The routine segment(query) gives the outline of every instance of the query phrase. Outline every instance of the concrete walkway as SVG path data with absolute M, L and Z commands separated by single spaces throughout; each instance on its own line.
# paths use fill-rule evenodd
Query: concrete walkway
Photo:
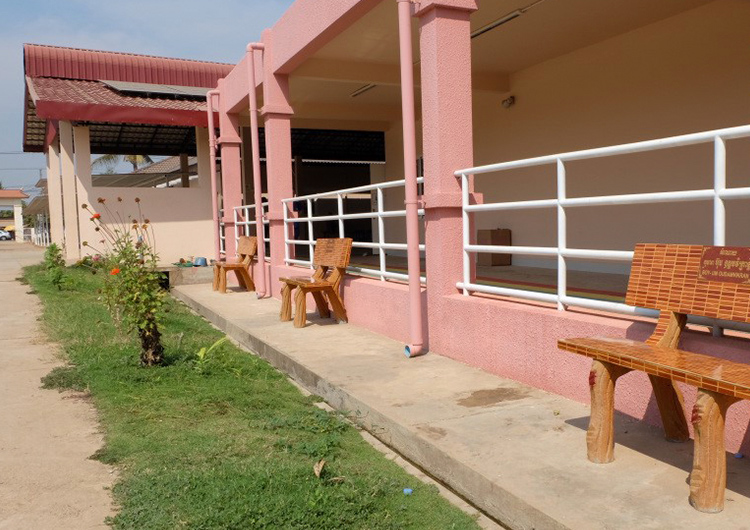
M 44 339 L 39 330 L 37 319 L 42 310 L 37 297 L 27 294 L 30 288 L 16 281 L 23 266 L 38 263 L 42 258 L 42 252 L 33 246 L 11 242 L 0 242 L 0 362 L 0 529 L 19 530 L 108 528 L 104 523 L 105 517 L 112 514 L 111 499 L 105 488 L 111 486 L 113 478 L 110 468 L 88 458 L 102 446 L 102 438 L 98 431 L 94 409 L 82 395 L 40 389 L 40 379 L 61 362 L 55 359 L 56 347 Z
M 210 285 L 187 285 L 174 288 L 173 294 L 250 350 L 262 356 L 337 409 L 347 411 L 376 436 L 506 526 L 516 529 L 750 529 L 750 466 L 746 460 L 729 459 L 726 510 L 714 515 L 699 513 L 688 506 L 688 477 L 692 462 L 692 444 L 668 444 L 658 431 L 621 415 L 616 422 L 616 461 L 608 465 L 594 465 L 585 458 L 585 434 L 589 413 L 588 407 L 484 372 L 434 354 L 409 360 L 401 354 L 404 345 L 352 325 L 337 325 L 316 319 L 302 330 L 278 321 L 279 301 L 257 300 L 253 294 L 235 292 L 224 295 L 212 292 Z

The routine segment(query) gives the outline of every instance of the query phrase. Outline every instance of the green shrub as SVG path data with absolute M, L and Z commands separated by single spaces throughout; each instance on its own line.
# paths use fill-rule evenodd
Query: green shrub
M 141 347 L 140 359 L 143 366 L 162 365 L 164 360 L 159 324 L 162 317 L 165 293 L 161 286 L 161 273 L 157 270 L 158 258 L 153 245 L 154 239 L 153 228 L 148 219 L 143 217 L 139 198 L 134 199 L 138 206 L 138 217 L 125 221 L 119 212 L 114 212 L 107 207 L 105 199 L 99 197 L 98 202 L 104 210 L 108 223 L 102 222 L 102 214 L 94 211 L 85 204 L 81 206 L 91 214 L 90 220 L 95 224 L 95 231 L 102 236 L 100 250 L 85 241 L 81 245 L 94 249 L 100 255 L 106 271 L 102 295 L 116 323 L 128 331 L 135 331 L 140 339 Z
M 45 251 L 43 264 L 48 276 L 49 281 L 61 291 L 65 281 L 65 273 L 64 275 L 65 262 L 60 247 L 53 242 Z

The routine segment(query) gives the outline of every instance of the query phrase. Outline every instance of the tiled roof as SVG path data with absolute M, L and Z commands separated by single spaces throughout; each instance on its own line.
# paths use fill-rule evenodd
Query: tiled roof
M 215 87 L 218 79 L 226 76 L 235 65 L 222 63 L 160 57 L 127 53 L 101 51 L 32 44 L 24 44 L 25 75 L 32 77 L 52 77 L 85 80 L 113 80 L 150 83 L 160 83 L 186 86 Z
M 141 108 L 182 110 L 206 112 L 206 103 L 201 101 L 167 98 L 130 96 L 120 93 L 98 81 L 75 80 L 44 77 L 30 78 L 34 102 L 39 109 L 40 102 L 70 103 Z M 38 110 L 38 115 L 43 116 Z
M 179 172 L 181 168 L 180 163 L 180 156 L 173 156 L 138 169 L 132 173 L 137 174 L 166 174 L 175 172 Z M 197 157 L 192 156 L 188 158 L 188 167 L 195 166 L 197 163 Z
M 153 132 L 162 135 L 165 128 L 176 127 L 175 135 L 181 139 L 177 145 L 158 146 L 149 154 L 176 154 L 191 146 L 191 140 L 183 129 L 207 125 L 205 101 L 186 98 L 130 95 L 105 85 L 101 80 L 211 88 L 216 86 L 218 80 L 228 74 L 234 65 L 229 64 L 50 46 L 26 44 L 24 48 L 24 62 L 26 81 L 26 100 L 24 122 L 24 150 L 40 152 L 54 135 L 55 122 L 62 120 L 92 124 L 92 150 L 99 139 L 94 138 L 93 126 L 99 124 L 106 128 L 143 126 L 143 135 L 147 137 Z M 107 138 L 100 153 L 123 152 Z M 133 147 L 129 144 L 122 147 Z
M 35 112 L 38 117 L 46 119 L 81 121 L 99 121 L 172 125 L 205 125 L 206 117 L 206 107 L 205 102 L 183 99 L 135 96 L 122 94 L 98 81 L 91 81 L 49 78 L 30 78 L 27 82 L 32 100 L 36 108 Z
M 0 189 L 0 199 L 25 199 L 30 196 L 26 194 L 21 190 L 17 189 Z

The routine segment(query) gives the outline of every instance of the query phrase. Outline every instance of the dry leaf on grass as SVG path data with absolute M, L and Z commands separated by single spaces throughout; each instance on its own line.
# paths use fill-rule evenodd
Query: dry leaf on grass
M 322 459 L 314 465 L 313 469 L 316 477 L 320 478 L 323 469 L 326 463 L 327 462 L 323 459 Z

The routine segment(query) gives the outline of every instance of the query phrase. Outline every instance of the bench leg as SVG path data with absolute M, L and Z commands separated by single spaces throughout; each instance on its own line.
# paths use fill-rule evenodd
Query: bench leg
M 292 292 L 294 288 L 288 284 L 284 284 L 281 291 L 282 301 L 280 315 L 280 321 L 292 321 L 292 301 L 291 303 Z
M 213 283 L 212 287 L 215 292 L 219 289 L 219 271 L 220 267 L 218 265 L 214 265 L 213 274 Z
M 245 278 L 243 274 L 243 271 L 239 269 L 233 269 L 238 282 L 239 287 L 244 290 L 247 290 L 247 286 L 245 282 Z
M 589 382 L 591 389 L 591 415 L 589 427 L 587 433 L 587 445 L 588 459 L 595 463 L 611 463 L 614 459 L 614 397 L 616 380 L 630 370 L 619 366 L 594 359 L 589 377 Z
M 221 266 L 219 274 L 220 275 L 219 280 L 219 290 L 222 294 L 226 293 L 227 287 L 227 270 Z
M 724 429 L 726 412 L 729 406 L 738 400 L 736 398 L 716 393 L 702 389 L 698 389 L 698 397 L 692 412 L 691 420 L 694 426 L 695 439 L 693 468 L 690 477 L 690 491 L 689 502 L 698 511 L 710 513 L 716 513 L 723 510 L 726 484 L 726 458 L 724 440 Z
M 315 300 L 318 311 L 321 318 L 326 318 L 330 317 L 330 311 L 328 307 L 328 303 L 325 297 L 322 292 L 318 291 L 314 291 L 312 294 Z
M 344 322 L 348 322 L 347 314 L 344 306 L 337 292 L 331 290 L 328 294 L 328 298 L 334 311 L 334 313 L 338 319 Z
M 254 282 L 252 278 L 252 277 L 247 269 L 243 269 L 242 268 L 241 273 L 243 277 L 245 286 L 248 291 L 255 291 L 256 289 Z
M 295 297 L 295 307 L 294 326 L 297 328 L 304 328 L 306 323 L 306 292 L 302 288 L 298 288 Z
M 684 411 L 683 397 L 680 390 L 672 380 L 652 375 L 649 375 L 659 409 L 662 421 L 666 439 L 672 442 L 685 442 L 689 440 L 689 433 Z

